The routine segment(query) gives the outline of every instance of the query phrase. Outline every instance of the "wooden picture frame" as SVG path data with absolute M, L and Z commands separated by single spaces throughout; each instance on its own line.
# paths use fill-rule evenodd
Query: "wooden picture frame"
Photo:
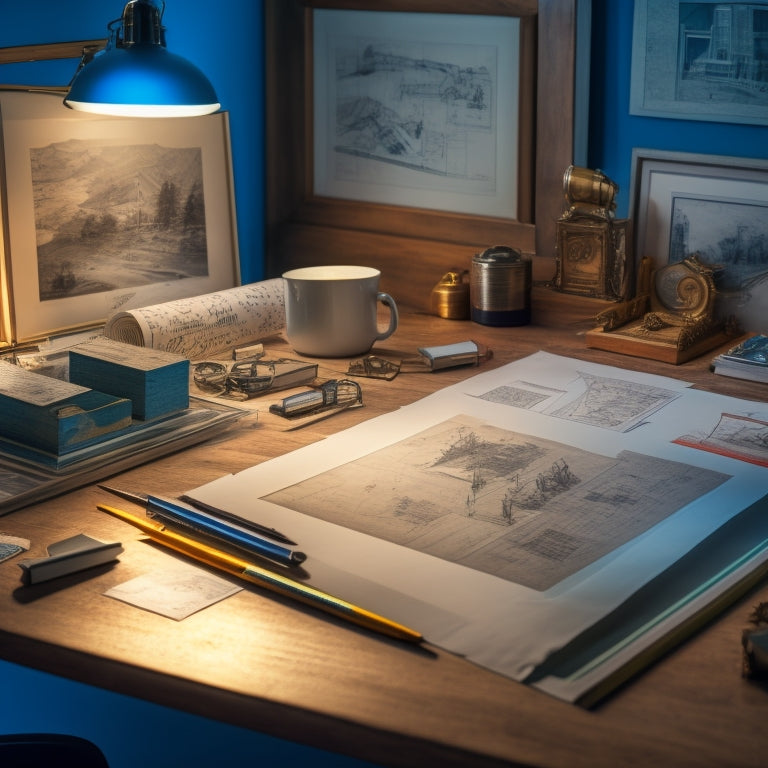
M 491 245 L 504 244 L 533 255 L 533 280 L 551 280 L 555 272 L 556 222 L 563 210 L 562 176 L 574 158 L 577 0 L 479 0 L 470 5 L 454 0 L 265 0 L 267 200 L 266 275 L 274 278 L 289 269 L 316 264 L 353 263 L 378 267 L 382 272 L 382 289 L 393 293 L 399 303 L 419 309 L 429 308 L 429 291 L 447 270 L 468 268 L 473 255 Z M 369 10 L 397 13 L 463 14 L 519 17 L 521 42 L 520 79 L 518 209 L 515 219 L 317 196 L 313 191 L 313 68 L 312 43 L 313 14 L 316 9 Z
M 13 348 L 83 329 L 98 328 L 115 312 L 238 286 L 240 279 L 228 115 L 226 111 L 202 117 L 153 120 L 96 116 L 63 108 L 61 92 L 0 89 L 0 213 L 3 225 L 0 237 L 0 312 L 0 349 Z
M 722 318 L 734 317 L 745 331 L 765 332 L 765 320 L 768 312 L 768 160 L 635 148 L 633 152 L 630 209 L 634 225 L 634 249 L 637 266 L 643 258 L 649 258 L 656 270 L 697 252 L 702 262 L 716 269 L 716 313 Z

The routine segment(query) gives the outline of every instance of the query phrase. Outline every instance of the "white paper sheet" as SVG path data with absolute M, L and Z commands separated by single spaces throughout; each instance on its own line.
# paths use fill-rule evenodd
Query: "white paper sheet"
M 389 414 L 371 420 L 315 444 L 196 489 L 192 496 L 273 526 L 293 537 L 310 556 L 305 564 L 312 584 L 422 631 L 427 640 L 519 681 L 524 679 L 551 654 L 606 615 L 738 513 L 764 496 L 768 490 L 768 469 L 672 442 L 680 436 L 709 430 L 724 412 L 766 420 L 768 405 L 699 392 L 676 380 L 597 365 L 540 352 L 520 361 L 478 375 Z M 543 591 L 418 550 L 418 537 L 406 546 L 351 529 L 349 514 L 344 527 L 316 518 L 316 509 L 337 505 L 347 512 L 356 504 L 362 521 L 368 511 L 361 499 L 367 491 L 335 479 L 350 462 L 370 462 L 377 452 L 403 462 L 407 471 L 396 489 L 382 489 L 385 498 L 407 497 L 414 484 L 414 462 L 422 461 L 427 447 L 414 448 L 427 430 L 458 417 L 486 423 L 479 435 L 508 433 L 561 445 L 564 453 L 584 451 L 610 462 L 626 451 L 641 455 L 638 468 L 647 463 L 676 470 L 665 478 L 671 495 L 686 489 L 694 494 L 680 508 Z M 462 492 L 439 523 L 467 536 L 467 550 L 472 549 L 475 528 L 504 525 L 501 520 L 468 519 L 466 496 L 485 481 L 452 466 L 447 482 L 460 484 Z M 648 477 L 628 478 L 612 481 L 617 513 L 631 516 Z M 394 526 L 405 513 L 414 516 L 413 526 L 425 525 L 419 514 L 426 514 L 423 500 L 418 508 L 403 502 L 375 513 L 391 516 Z M 309 515 L 264 499 L 292 487 L 293 505 L 313 510 Z M 573 492 L 584 493 L 578 482 L 571 488 L 558 488 L 557 501 L 566 508 Z M 383 464 L 376 481 L 384 485 L 397 477 L 392 466 Z M 506 449 L 492 462 L 485 454 L 483 472 L 493 463 L 509 461 Z M 508 469 L 487 475 L 491 485 Z M 550 479 L 545 472 L 540 484 L 546 493 Z M 429 433 L 422 440 L 431 446 Z M 429 534 L 435 535 L 431 518 Z

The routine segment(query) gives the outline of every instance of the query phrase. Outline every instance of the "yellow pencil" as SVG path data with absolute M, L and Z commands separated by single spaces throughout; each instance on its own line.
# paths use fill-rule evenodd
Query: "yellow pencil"
M 164 525 L 147 518 L 142 518 L 115 507 L 98 504 L 98 509 L 113 515 L 140 529 L 156 542 L 201 562 L 282 595 L 289 597 L 366 628 L 403 641 L 418 643 L 424 641 L 421 634 L 405 626 L 305 584 L 272 572 L 259 566 L 167 529 Z

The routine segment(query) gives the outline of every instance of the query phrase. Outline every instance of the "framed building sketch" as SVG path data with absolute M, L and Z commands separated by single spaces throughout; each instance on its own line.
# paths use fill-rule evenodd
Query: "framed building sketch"
M 274 278 L 290 268 L 325 263 L 357 263 L 381 269 L 383 286 L 404 303 L 417 307 L 429 303 L 430 290 L 445 270 L 467 266 L 477 251 L 500 242 L 542 257 L 540 266 L 534 263 L 534 278 L 550 279 L 554 273 L 555 223 L 563 209 L 562 174 L 574 159 L 577 26 L 586 35 L 590 0 L 480 0 L 471 4 L 450 0 L 265 0 L 267 100 L 267 275 Z
M 633 33 L 630 112 L 634 114 L 694 120 L 768 125 L 768 1 L 744 2 L 681 2 L 677 0 L 636 0 Z
M 519 17 L 466 16 L 457 14 L 425 14 L 317 9 L 313 25 L 313 193 L 317 195 L 513 219 L 517 218 L 520 34 Z
M 697 254 L 699 261 L 713 269 L 716 289 L 715 312 L 722 318 L 734 317 L 745 331 L 767 331 L 768 313 L 768 160 L 669 152 L 636 148 L 633 152 L 630 209 L 634 221 L 636 259 L 650 258 L 655 268 L 682 261 L 688 256 Z
M 240 282 L 227 113 L 220 113 L 199 118 L 155 120 L 97 117 L 64 109 L 59 92 L 0 91 L 0 118 L 2 122 L 2 181 L 0 197 L 3 225 L 3 315 L 2 346 L 13 346 L 86 327 L 98 327 L 112 312 L 235 287 Z

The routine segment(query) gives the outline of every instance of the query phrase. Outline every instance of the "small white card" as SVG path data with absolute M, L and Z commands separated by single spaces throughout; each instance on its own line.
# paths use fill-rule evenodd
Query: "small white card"
M 223 579 L 191 566 L 182 566 L 155 572 L 132 579 L 107 591 L 105 595 L 170 618 L 179 621 L 215 603 L 240 591 L 242 587 L 231 583 Z

